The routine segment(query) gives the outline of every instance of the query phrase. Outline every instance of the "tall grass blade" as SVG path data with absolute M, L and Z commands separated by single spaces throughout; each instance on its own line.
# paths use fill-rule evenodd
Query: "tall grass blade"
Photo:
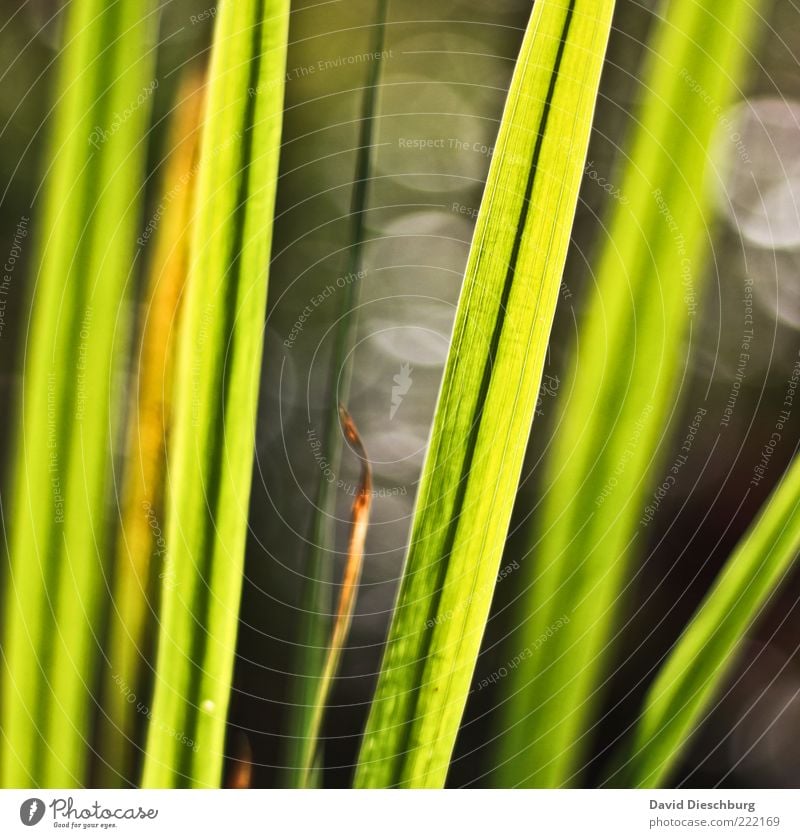
M 280 139 L 289 5 L 287 0 L 223 0 L 218 12 L 210 71 L 190 263 L 176 372 L 175 404 L 166 493 L 166 562 L 153 706 L 148 731 L 143 783 L 152 787 L 219 787 L 221 777 L 226 723 L 236 642 L 254 448 L 254 434 Z
M 568 381 L 575 383 L 569 403 L 563 403 L 543 482 L 546 492 L 538 518 L 533 566 L 511 655 L 522 649 L 539 649 L 528 665 L 515 669 L 506 681 L 509 700 L 504 714 L 498 780 L 503 785 L 562 786 L 580 782 L 616 625 L 616 609 L 623 596 L 632 559 L 641 552 L 637 537 L 638 523 L 675 402 L 675 392 L 687 355 L 681 350 L 701 295 L 700 281 L 709 244 L 709 146 L 720 115 L 736 93 L 746 66 L 747 47 L 758 30 L 759 2 L 674 0 L 664 5 L 643 76 L 643 99 L 620 186 L 622 200 L 615 206 L 598 263 L 594 292 L 584 313 L 579 344 Z M 563 614 L 569 618 L 556 631 L 547 632 Z M 540 648 L 540 637 L 552 635 Z
M 488 613 L 534 412 L 547 344 L 566 255 L 614 5 L 612 0 L 537 0 L 526 31 L 503 116 L 470 254 L 414 517 L 407 565 L 356 773 L 358 787 L 412 786 L 437 787 L 444 783 Z
M 711 704 L 735 660 L 737 649 L 775 591 L 786 578 L 800 551 L 800 459 L 796 459 L 772 493 L 760 515 L 742 539 L 710 591 L 671 652 L 649 691 L 635 735 L 629 763 L 621 772 L 633 787 L 657 787 L 665 783 L 689 739 Z
M 38 220 L 40 253 L 24 362 L 24 377 L 10 520 L 9 573 L 3 640 L 2 747 L 0 782 L 3 786 L 71 787 L 85 785 L 91 748 L 90 727 L 99 645 L 95 632 L 102 623 L 102 599 L 110 534 L 108 500 L 111 486 L 110 455 L 119 418 L 111 383 L 126 345 L 125 289 L 132 275 L 149 106 L 155 88 L 153 42 L 156 19 L 155 2 L 72 0 L 68 8 L 42 214 Z

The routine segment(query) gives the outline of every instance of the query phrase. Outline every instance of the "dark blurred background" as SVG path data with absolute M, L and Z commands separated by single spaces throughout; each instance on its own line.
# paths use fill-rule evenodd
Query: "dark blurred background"
M 331 382 L 330 364 L 342 284 L 357 283 L 357 329 L 349 391 L 337 393 L 355 418 L 374 466 L 376 493 L 357 613 L 326 723 L 325 785 L 347 786 L 375 680 L 403 558 L 413 502 L 474 221 L 513 64 L 531 7 L 530 0 L 438 0 L 390 0 L 382 52 L 374 55 L 375 0 L 293 3 L 287 74 L 285 126 L 268 309 L 251 520 L 230 738 L 234 755 L 245 736 L 253 752 L 255 786 L 283 784 L 294 676 L 303 652 L 299 629 L 315 494 L 322 472 L 308 437 L 325 426 Z M 646 530 L 648 551 L 632 584 L 605 713 L 598 726 L 589 780 L 600 784 L 611 749 L 633 720 L 656 661 L 666 652 L 795 450 L 800 434 L 800 411 L 794 411 L 758 488 L 747 485 L 772 433 L 800 347 L 800 235 L 796 211 L 800 180 L 800 11 L 791 0 L 778 0 L 739 103 L 720 119 L 720 181 L 699 186 L 720 191 L 716 241 L 701 311 L 691 335 L 691 371 L 681 384 L 681 418 L 664 443 L 663 462 L 672 462 L 697 408 L 707 409 L 695 442 L 696 450 Z M 1 467 L 6 476 L 13 438 L 12 421 L 30 293 L 29 271 L 37 237 L 37 192 L 44 167 L 49 94 L 60 35 L 60 4 L 54 0 L 3 1 L 0 10 L 0 255 L 14 257 L 0 331 Z M 800 757 L 794 744 L 800 725 L 799 621 L 796 574 L 749 637 L 738 670 L 688 752 L 675 782 L 695 786 L 800 786 Z M 563 363 L 573 348 L 609 197 L 597 178 L 614 183 L 625 137 L 642 90 L 640 66 L 659 2 L 619 1 L 546 374 L 561 384 L 544 395 L 535 424 L 506 559 L 524 562 L 527 519 L 537 497 L 537 467 L 546 448 L 556 400 L 570 399 Z M 205 62 L 215 16 L 208 0 L 164 1 L 159 66 L 150 148 L 149 202 L 159 204 L 158 177 L 175 90 L 187 68 Z M 487 688 L 470 699 L 449 781 L 453 785 L 491 785 L 494 693 Z M 367 188 L 361 273 L 349 278 L 350 217 L 365 92 L 375 62 L 379 63 L 373 153 Z M 512 575 L 500 583 L 475 679 L 494 671 L 513 651 Z M 339 467 L 335 461 L 337 541 L 325 554 L 335 581 L 341 567 L 358 461 L 346 452 Z M 721 430 L 719 420 L 735 378 L 745 281 L 753 280 L 755 338 L 732 420 Z M 294 324 L 307 306 L 312 311 L 298 330 Z M 740 152 L 725 165 L 731 142 Z

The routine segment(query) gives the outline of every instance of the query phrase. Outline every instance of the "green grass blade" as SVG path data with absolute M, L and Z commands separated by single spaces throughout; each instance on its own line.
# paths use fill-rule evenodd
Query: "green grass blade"
M 151 787 L 173 786 L 216 787 L 220 784 L 227 712 L 235 650 L 244 558 L 273 213 L 277 179 L 289 9 L 288 0 L 224 0 L 217 15 L 198 183 L 193 242 L 176 374 L 174 432 L 168 465 L 165 584 L 159 638 L 154 702 L 149 726 L 143 783 Z
M 760 515 L 742 539 L 709 593 L 676 644 L 649 691 L 640 722 L 636 730 L 631 758 L 623 772 L 633 787 L 656 787 L 666 782 L 686 743 L 711 704 L 735 660 L 736 651 L 773 593 L 786 578 L 800 551 L 800 458 L 796 458 L 772 494 Z
M 413 786 L 438 787 L 444 783 L 488 613 L 532 421 L 553 316 L 568 245 L 613 10 L 613 0 L 538 0 L 534 7 L 514 73 L 472 245 L 414 517 L 407 565 L 356 773 L 357 787 Z
M 563 786 L 580 780 L 616 623 L 614 613 L 627 585 L 630 562 L 637 553 L 637 530 L 663 434 L 667 430 L 685 354 L 681 349 L 701 293 L 700 282 L 709 243 L 710 196 L 706 187 L 710 164 L 709 149 L 722 109 L 729 104 L 744 74 L 747 45 L 758 31 L 758 2 L 673 0 L 664 6 L 664 18 L 657 24 L 642 85 L 644 96 L 619 189 L 624 199 L 615 207 L 598 264 L 595 286 L 581 326 L 580 341 L 569 378 L 574 384 L 573 396 L 562 409 L 542 486 L 546 492 L 538 518 L 533 568 L 511 652 L 538 648 L 529 665 L 516 668 L 505 684 L 509 698 L 502 720 L 503 736 L 497 778 L 502 785 Z M 543 645 L 538 641 L 563 614 L 570 618 Z
M 145 151 L 145 132 L 153 88 L 155 3 L 124 0 L 111 4 L 101 0 L 74 0 L 68 7 L 43 213 L 39 220 L 40 253 L 25 360 L 20 426 L 10 526 L 8 595 L 4 636 L 2 786 L 70 787 L 85 784 L 90 748 L 90 722 L 98 649 L 97 626 L 102 623 L 101 593 L 105 578 L 109 528 L 110 453 L 117 417 L 110 383 L 121 351 L 127 348 L 123 300 L 132 269 Z

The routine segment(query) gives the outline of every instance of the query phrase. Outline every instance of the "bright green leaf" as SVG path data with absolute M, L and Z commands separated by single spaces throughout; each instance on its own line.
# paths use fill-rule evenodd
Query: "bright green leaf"
M 538 393 L 545 354 L 568 245 L 613 10 L 613 0 L 537 0 L 526 32 L 510 89 L 472 245 L 417 504 L 408 559 L 375 698 L 367 726 L 356 776 L 357 786 L 441 786 L 444 782 L 482 637 L 516 492 Z
M 189 274 L 176 372 L 174 435 L 170 449 L 166 493 L 166 559 L 153 708 L 149 726 L 143 783 L 152 787 L 214 787 L 220 784 L 226 723 L 237 633 L 246 536 L 273 215 L 279 157 L 289 0 L 223 0 L 217 15 L 198 182 Z

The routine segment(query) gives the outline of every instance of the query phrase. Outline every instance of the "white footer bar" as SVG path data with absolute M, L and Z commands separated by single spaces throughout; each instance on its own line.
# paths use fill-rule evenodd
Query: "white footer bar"
M 227 838 L 294 836 L 301 838 L 428 838 L 432 836 L 511 838 L 515 836 L 557 838 L 642 838 L 646 836 L 739 836 L 800 836 L 800 792 L 789 790 L 732 790 L 717 791 L 545 790 L 399 791 L 294 791 L 286 790 L 208 791 L 0 790 L 0 836 L 82 833 L 181 838 L 197 835 Z

